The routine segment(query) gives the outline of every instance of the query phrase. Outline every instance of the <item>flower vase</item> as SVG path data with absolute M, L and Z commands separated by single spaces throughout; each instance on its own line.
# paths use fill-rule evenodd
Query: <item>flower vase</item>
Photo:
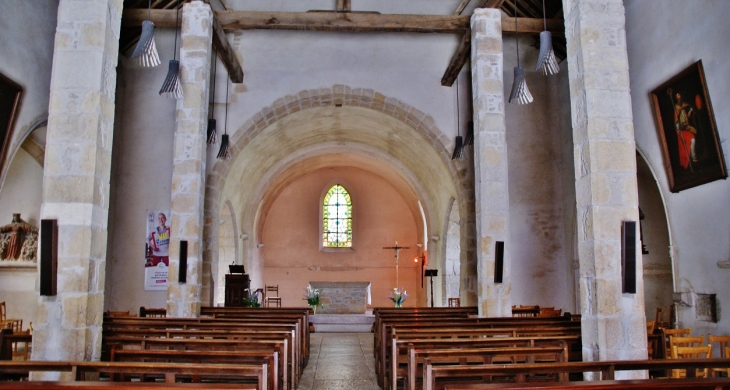
M 396 302 L 395 305 L 396 308 L 398 308 L 402 307 L 402 302 Z
M 316 315 L 316 311 L 317 307 L 316 305 L 311 305 L 313 306 L 309 306 L 311 307 L 313 311 L 313 315 Z

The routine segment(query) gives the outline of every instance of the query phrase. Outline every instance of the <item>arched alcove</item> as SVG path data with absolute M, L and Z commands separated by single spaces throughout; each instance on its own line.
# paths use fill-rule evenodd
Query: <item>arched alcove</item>
M 218 259 L 218 224 L 210 223 L 220 218 L 223 202 L 230 201 L 237 210 L 236 219 L 241 234 L 248 238 L 242 242 L 242 260 L 252 277 L 252 286 L 263 286 L 263 280 L 261 276 L 265 243 L 259 242 L 275 194 L 296 179 L 298 170 L 291 168 L 309 159 L 305 165 L 316 164 L 316 157 L 340 154 L 359 159 L 358 163 L 369 160 L 384 164 L 415 194 L 413 198 L 423 204 L 430 234 L 443 236 L 442 230 L 449 215 L 450 198 L 456 199 L 460 215 L 468 219 L 468 201 L 474 197 L 467 192 L 474 186 L 466 179 L 466 162 L 450 160 L 451 153 L 430 117 L 396 100 L 377 94 L 368 95 L 356 90 L 336 86 L 328 90 L 308 91 L 281 99 L 252 118 L 232 136 L 232 160 L 216 163 L 208 176 L 206 193 L 205 260 Z M 441 249 L 432 244 L 428 252 L 441 253 Z M 419 214 L 416 203 L 414 216 Z M 461 236 L 468 237 L 466 229 Z

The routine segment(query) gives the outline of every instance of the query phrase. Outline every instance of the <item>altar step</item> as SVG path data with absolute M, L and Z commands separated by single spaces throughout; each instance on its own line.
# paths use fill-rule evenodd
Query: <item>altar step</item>
M 328 333 L 346 332 L 351 333 L 356 333 L 371 332 L 375 317 L 370 310 L 364 314 L 318 314 L 309 316 L 309 320 L 314 326 L 315 332 Z

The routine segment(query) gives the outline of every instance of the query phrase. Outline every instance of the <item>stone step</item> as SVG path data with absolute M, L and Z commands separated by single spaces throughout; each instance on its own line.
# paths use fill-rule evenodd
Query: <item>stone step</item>
M 374 316 L 370 311 L 365 314 L 322 314 L 310 315 L 309 320 L 314 326 L 315 332 L 331 333 L 342 332 L 371 332 L 374 321 Z

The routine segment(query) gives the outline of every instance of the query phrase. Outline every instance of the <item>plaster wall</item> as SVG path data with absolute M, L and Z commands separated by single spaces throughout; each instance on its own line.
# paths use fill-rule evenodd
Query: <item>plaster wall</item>
M 411 295 L 404 305 L 413 307 L 419 302 L 420 278 L 420 264 L 412 260 L 421 253 L 416 244 L 420 241 L 416 219 L 421 215 L 414 215 L 405 200 L 394 186 L 376 173 L 353 167 L 339 167 L 335 166 L 305 174 L 280 191 L 266 218 L 261 237 L 264 281 L 265 285 L 279 285 L 282 306 L 307 306 L 302 297 L 309 281 L 371 281 L 372 306 L 391 306 L 388 296 L 389 290 L 396 286 L 394 251 L 382 249 L 397 243 L 411 248 L 401 250 L 399 258 L 399 287 L 404 287 Z M 320 250 L 321 230 L 321 202 L 326 191 L 335 183 L 340 183 L 350 193 L 353 204 L 353 249 Z
M 567 187 L 561 184 L 573 177 L 572 153 L 567 159 L 562 150 L 572 148 L 572 142 L 566 144 L 564 134 L 571 134 L 569 105 L 566 100 L 559 100 L 559 88 L 567 88 L 568 80 L 567 68 L 556 75 L 545 76 L 540 72 L 533 72 L 538 53 L 531 45 L 535 43 L 532 37 L 524 36 L 520 38 L 520 65 L 526 69 L 526 81 L 534 100 L 530 105 L 520 105 L 507 103 L 505 107 L 507 133 L 510 203 L 510 243 L 508 249 L 511 253 L 512 304 L 549 306 L 572 312 L 574 292 L 566 278 L 572 265 L 572 258 L 566 236 L 570 237 L 571 225 L 564 215 L 572 215 L 572 210 L 566 207 L 564 199 L 574 197 L 573 181 Z M 517 64 L 515 38 L 508 37 L 504 39 L 504 82 L 506 102 L 511 91 L 513 76 L 513 69 Z
M 711 101 L 713 106 L 720 140 L 724 142 L 730 135 L 730 111 L 724 109 L 730 102 L 730 80 L 727 76 L 730 57 L 724 40 L 717 38 L 730 36 L 730 4 L 724 1 L 694 0 L 691 5 L 679 0 L 626 0 L 626 28 L 635 131 L 637 146 L 656 175 L 657 182 L 666 206 L 674 266 L 676 291 L 717 294 L 719 322 L 713 323 L 696 320 L 694 307 L 681 307 L 677 310 L 681 327 L 691 326 L 694 334 L 714 333 L 723 334 L 730 332 L 730 318 L 727 314 L 730 297 L 727 281 L 730 270 L 718 268 L 717 262 L 730 260 L 730 246 L 728 236 L 730 229 L 730 181 L 720 180 L 672 194 L 669 189 L 649 92 L 696 61 L 702 59 Z M 728 144 L 722 144 L 727 155 Z
M 117 91 L 117 109 L 112 157 L 112 177 L 109 222 L 110 227 L 106 277 L 105 310 L 138 312 L 140 306 L 151 307 L 166 307 L 166 291 L 144 291 L 144 258 L 146 227 L 146 209 L 170 210 L 173 149 L 173 136 L 175 124 L 175 100 L 159 97 L 158 92 L 167 73 L 166 59 L 171 55 L 174 37 L 172 29 L 156 29 L 155 38 L 162 59 L 165 64 L 154 68 L 137 68 L 128 63 L 125 57 L 120 56 Z
M 19 147 L 28 134 L 44 122 L 48 114 L 51 69 L 58 0 L 30 0 L 19 2 L 0 2 L 0 72 L 24 88 L 21 101 L 12 130 L 13 135 L 0 176 L 0 225 L 10 223 L 13 213 L 20 212 L 23 219 L 35 226 L 39 226 L 42 189 L 43 168 L 29 155 Z M 36 283 L 36 267 L 27 268 L 11 267 L 0 268 L 0 301 L 6 302 L 9 317 L 23 319 L 25 327 L 35 319 L 36 309 L 35 287 Z

